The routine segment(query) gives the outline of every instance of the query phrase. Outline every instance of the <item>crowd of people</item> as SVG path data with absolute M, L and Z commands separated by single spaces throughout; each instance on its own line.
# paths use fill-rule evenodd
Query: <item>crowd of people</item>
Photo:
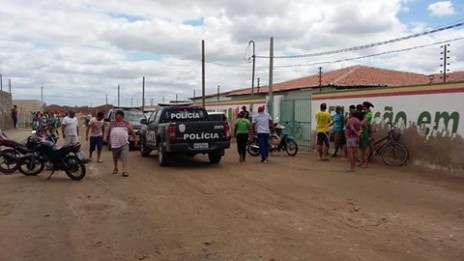
M 334 116 L 327 112 L 327 103 L 320 104 L 320 110 L 315 113 L 316 125 L 316 142 L 320 161 L 329 161 L 329 156 L 337 157 L 340 150 L 350 163 L 347 171 L 353 172 L 357 166 L 367 169 L 370 151 L 369 146 L 372 134 L 371 127 L 373 115 L 371 111 L 372 103 L 366 101 L 361 104 L 349 106 L 349 110 L 345 118 L 342 106 L 336 106 Z M 110 137 L 109 141 L 113 152 L 114 174 L 118 173 L 118 162 L 122 163 L 122 175 L 127 178 L 128 174 L 126 168 L 129 149 L 128 135 L 133 135 L 134 140 L 137 140 L 134 130 L 129 121 L 125 120 L 123 111 L 117 111 L 115 119 L 109 124 L 109 128 L 105 130 L 104 113 L 99 111 L 95 116 L 89 115 L 85 116 L 85 136 L 89 144 L 89 156 L 88 161 L 92 161 L 93 152 L 97 151 L 97 162 L 102 162 L 101 155 L 103 144 L 107 137 Z M 265 105 L 258 106 L 258 112 L 251 117 L 247 107 L 243 106 L 234 125 L 234 136 L 237 142 L 237 150 L 240 162 L 246 162 L 246 148 L 248 140 L 255 135 L 258 139 L 261 162 L 266 164 L 269 160 L 269 138 L 274 125 L 272 117 L 265 110 Z M 65 145 L 79 142 L 79 125 L 74 110 L 62 115 L 57 113 L 41 112 L 32 113 L 31 126 L 38 134 L 50 135 L 58 137 L 60 126 Z M 16 104 L 12 109 L 11 116 L 16 128 L 17 116 Z M 330 141 L 334 143 L 333 153 L 329 154 Z M 360 162 L 357 164 L 358 147 L 360 152 Z
M 356 166 L 367 168 L 370 154 L 369 145 L 372 139 L 372 127 L 371 127 L 373 115 L 371 111 L 373 104 L 367 101 L 361 104 L 349 106 L 349 111 L 345 119 L 341 106 L 337 106 L 333 115 L 327 112 L 327 103 L 321 103 L 319 111 L 315 113 L 316 123 L 316 131 L 317 135 L 316 142 L 318 148 L 319 160 L 324 161 L 328 161 L 330 141 L 334 140 L 334 151 L 331 157 L 336 157 L 339 149 L 343 151 L 344 156 L 349 160 L 349 168 L 346 170 L 350 172 L 355 171 Z M 359 148 L 360 162 L 357 163 L 358 148 Z
M 262 105 L 258 107 L 258 113 L 254 115 L 250 118 L 250 114 L 246 107 L 247 106 L 242 106 L 242 109 L 238 116 L 238 118 L 235 122 L 234 135 L 237 141 L 237 149 L 239 156 L 239 161 L 244 163 L 246 156 L 246 146 L 249 139 L 255 135 L 257 136 L 259 146 L 259 150 L 261 158 L 261 163 L 267 163 L 269 160 L 269 148 L 268 143 L 271 132 L 274 125 L 272 117 L 265 111 L 265 107 L 266 106 Z
M 89 143 L 89 157 L 85 158 L 85 162 L 91 162 L 95 151 L 97 155 L 97 163 L 102 163 L 101 154 L 104 141 L 109 142 L 112 149 L 114 168 L 112 174 L 118 174 L 118 163 L 121 162 L 122 176 L 128 178 L 127 165 L 127 160 L 129 149 L 128 134 L 133 135 L 135 142 L 137 142 L 137 138 L 134 130 L 130 122 L 124 119 L 124 111 L 117 111 L 115 114 L 116 116 L 114 121 L 110 122 L 107 129 L 105 129 L 104 118 L 104 112 L 99 112 L 95 115 L 87 114 L 85 118 L 85 138 Z M 79 142 L 80 129 L 78 120 L 75 111 L 72 110 L 62 115 L 58 113 L 40 112 L 31 113 L 31 123 L 32 129 L 36 131 L 37 135 L 43 135 L 59 137 L 59 130 L 61 130 L 61 135 L 64 140 L 64 145 L 66 145 Z
M 327 104 L 323 102 L 320 106 L 320 110 L 315 113 L 316 125 L 316 141 L 319 159 L 321 161 L 328 161 L 330 156 L 337 157 L 340 151 L 343 158 L 347 158 L 349 163 L 348 172 L 355 171 L 356 166 L 363 168 L 367 168 L 370 154 L 369 145 L 372 140 L 372 123 L 373 115 L 370 109 L 375 106 L 367 100 L 361 104 L 349 106 L 349 111 L 345 114 L 341 106 L 336 106 L 335 110 L 335 114 L 331 115 L 327 110 Z M 245 105 L 243 108 L 234 124 L 234 136 L 237 142 L 237 150 L 240 162 L 244 162 L 246 157 L 246 148 L 248 140 L 254 135 L 258 137 L 261 162 L 265 163 L 269 161 L 269 137 L 274 126 L 272 117 L 266 112 L 264 106 L 258 106 L 258 113 L 250 117 Z M 329 154 L 330 142 L 333 142 L 333 152 Z

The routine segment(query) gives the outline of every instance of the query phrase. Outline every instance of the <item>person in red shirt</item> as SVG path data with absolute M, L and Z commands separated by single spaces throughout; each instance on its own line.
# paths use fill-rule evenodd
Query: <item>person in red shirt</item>
M 17 104 L 16 106 L 15 104 L 11 110 L 11 117 L 13 121 L 13 125 L 15 129 L 17 128 L 18 116 Z
M 122 177 L 128 177 L 129 175 L 127 171 L 126 172 L 128 153 L 129 153 L 129 146 L 128 135 L 130 134 L 133 136 L 135 144 L 137 144 L 137 137 L 133 128 L 132 124 L 124 118 L 124 113 L 121 109 L 115 112 L 115 119 L 111 122 L 104 138 L 109 139 L 110 144 L 113 155 L 113 159 L 114 167 L 113 174 L 118 174 L 118 161 L 121 161 L 122 165 Z

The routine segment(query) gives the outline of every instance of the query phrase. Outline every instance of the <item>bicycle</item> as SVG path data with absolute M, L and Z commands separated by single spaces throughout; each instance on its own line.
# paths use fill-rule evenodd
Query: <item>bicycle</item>
M 391 123 L 386 123 L 391 126 L 387 135 L 373 144 L 372 143 L 369 145 L 370 149 L 369 162 L 377 155 L 381 155 L 383 161 L 386 165 L 393 166 L 401 166 L 405 164 L 409 157 L 409 153 L 407 149 L 404 145 L 399 142 L 400 137 L 400 133 L 398 129 Z
M 283 125 L 287 129 L 286 132 L 287 134 L 292 136 L 296 138 L 294 139 L 303 139 L 303 128 L 302 124 L 298 122 L 292 123 L 288 121 L 285 121 Z

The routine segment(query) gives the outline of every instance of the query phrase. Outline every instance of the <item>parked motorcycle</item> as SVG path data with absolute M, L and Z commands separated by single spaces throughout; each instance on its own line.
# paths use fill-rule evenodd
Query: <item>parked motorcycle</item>
M 276 123 L 274 127 L 275 132 L 271 134 L 269 138 L 269 152 L 278 151 L 286 151 L 289 156 L 295 156 L 298 151 L 298 145 L 294 139 L 294 138 L 290 136 L 283 132 L 285 126 Z M 252 156 L 257 156 L 260 154 L 259 149 L 259 144 L 256 134 L 248 141 L 247 145 L 247 149 L 248 153 Z
M 3 172 L 5 174 L 11 174 L 16 171 L 19 167 L 19 162 L 16 160 L 21 156 L 33 152 L 36 144 L 33 140 L 48 140 L 56 144 L 57 137 L 53 135 L 43 136 L 36 135 L 34 130 L 31 135 L 26 142 L 18 142 L 11 139 L 0 129 L 0 145 L 7 148 L 0 150 L 0 172 Z
M 36 175 L 43 171 L 46 163 L 48 168 L 52 171 L 48 178 L 49 180 L 56 170 L 61 170 L 65 171 L 66 175 L 73 180 L 80 180 L 84 178 L 86 174 L 86 168 L 84 162 L 75 154 L 80 151 L 81 145 L 80 143 L 66 145 L 61 147 L 61 148 L 51 141 L 47 140 L 44 141 L 34 140 L 35 146 L 34 151 L 16 158 L 19 164 L 19 171 L 25 175 Z
M 11 139 L 7 137 L 7 136 L 4 132 L 0 130 L 0 145 L 7 148 L 0 150 L 0 172 L 3 172 L 5 174 L 11 174 L 16 171 L 19 167 L 18 162 L 16 158 L 22 155 L 30 152 L 31 150 L 26 142 L 18 142 Z

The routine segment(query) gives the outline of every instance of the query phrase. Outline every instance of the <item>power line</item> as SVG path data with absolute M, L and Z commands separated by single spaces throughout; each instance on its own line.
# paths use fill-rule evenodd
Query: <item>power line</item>
M 326 64 L 342 62 L 355 60 L 373 57 L 392 53 L 395 53 L 407 51 L 423 48 L 439 44 L 442 44 L 451 42 L 455 41 L 464 40 L 464 36 L 459 38 L 437 42 L 430 44 L 418 46 L 407 48 L 395 50 L 379 53 L 368 55 L 350 58 L 334 60 L 335 61 L 326 61 L 307 64 L 295 65 L 289 65 L 273 66 L 276 68 L 294 67 L 309 66 Z
M 187 79 L 190 74 L 201 65 L 201 62 L 197 62 L 199 63 L 194 64 L 194 66 L 186 73 L 176 79 L 172 81 L 171 81 L 167 84 L 165 85 L 173 85 L 179 81 Z
M 457 38 L 436 42 L 429 44 L 417 46 L 401 49 L 384 52 L 372 54 L 369 55 L 350 58 L 341 59 L 330 61 L 325 61 L 307 64 L 289 65 L 281 65 L 273 66 L 276 68 L 281 68 L 296 67 L 307 66 L 327 64 L 347 61 L 356 60 L 372 57 L 388 54 L 402 52 L 407 51 L 429 47 L 434 45 L 447 43 L 462 40 L 464 40 L 464 37 Z M 206 62 L 206 63 L 215 65 L 220 66 L 228 67 L 245 68 L 249 68 L 249 65 L 238 65 L 228 64 L 213 62 Z M 256 69 L 264 69 L 269 68 L 266 66 L 257 66 Z
M 206 61 L 206 63 L 210 64 L 219 65 L 217 66 L 232 67 L 243 68 L 247 68 L 250 66 L 248 65 L 239 65 L 227 64 L 214 62 L 210 62 Z
M 426 35 L 451 29 L 459 27 L 464 25 L 464 21 L 459 23 L 454 24 L 447 26 L 441 27 L 428 31 L 407 36 L 374 43 L 353 47 L 336 50 L 330 51 L 320 52 L 316 53 L 299 55 L 279 56 L 275 56 L 272 58 L 276 59 L 281 58 L 279 59 L 290 58 L 302 58 L 319 56 L 333 54 L 341 53 L 359 50 L 366 49 L 382 45 L 389 44 L 402 41 L 411 39 Z M 271 58 L 268 56 L 258 56 L 257 54 L 256 58 Z

